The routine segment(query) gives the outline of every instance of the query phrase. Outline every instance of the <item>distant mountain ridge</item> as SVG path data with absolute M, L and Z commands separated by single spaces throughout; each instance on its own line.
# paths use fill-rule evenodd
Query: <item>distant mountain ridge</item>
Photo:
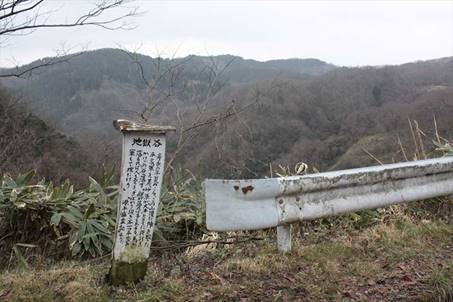
M 209 64 L 213 64 L 219 67 L 228 65 L 229 68 L 223 72 L 230 80 L 237 82 L 251 81 L 267 79 L 276 75 L 275 71 L 282 73 L 286 73 L 291 76 L 304 75 L 319 75 L 335 69 L 336 66 L 318 59 L 310 58 L 305 59 L 301 58 L 279 59 L 275 60 L 261 61 L 250 59 L 245 59 L 239 56 L 231 55 L 202 56 L 196 55 L 189 55 L 185 57 L 172 59 L 166 58 L 151 57 L 146 55 L 135 53 L 130 53 L 122 50 L 109 48 L 87 51 L 79 54 L 79 56 L 85 58 L 81 60 L 76 56 L 68 55 L 67 58 L 72 58 L 67 63 L 81 64 L 84 61 L 94 60 L 103 65 L 110 60 L 120 67 L 123 67 L 136 61 L 144 67 L 145 75 L 152 69 L 146 68 L 158 61 L 164 65 L 173 62 L 177 64 L 185 62 L 188 67 L 200 66 Z M 0 68 L 0 73 L 9 73 L 24 70 L 34 66 L 48 62 L 54 58 L 44 58 L 16 68 Z M 240 73 L 254 68 L 256 72 L 265 73 L 252 76 L 235 78 Z M 47 73 L 60 68 L 56 66 L 49 66 L 44 69 L 37 71 L 38 74 Z M 64 60 L 65 56 L 60 59 Z
M 9 78 L 2 81 L 6 87 L 28 96 L 28 104 L 35 113 L 65 133 L 71 136 L 86 130 L 90 133 L 96 128 L 105 130 L 110 136 L 114 133 L 106 119 L 120 116 L 134 119 L 149 100 L 147 83 L 169 68 L 178 76 L 173 84 L 169 76 L 158 83 L 156 89 L 162 91 L 173 85 L 177 91 L 183 91 L 176 97 L 183 101 L 207 87 L 212 78 L 216 77 L 216 86 L 223 87 L 231 85 L 244 84 L 279 78 L 303 79 L 325 73 L 336 68 L 335 66 L 316 59 L 292 59 L 261 62 L 230 55 L 224 55 L 209 57 L 192 55 L 182 58 L 171 59 L 161 58 L 153 58 L 144 55 L 128 53 L 117 49 L 102 49 L 85 52 L 72 57 L 68 61 L 34 70 L 30 76 L 23 79 Z M 48 62 L 53 58 L 46 58 L 18 68 L 22 70 Z M 189 86 L 198 91 L 193 93 L 185 88 Z M 3 70 L 3 72 L 10 72 L 15 70 Z
M 394 155 L 396 137 L 401 136 L 403 144 L 410 146 L 407 121 L 416 119 L 427 134 L 432 131 L 434 115 L 437 119 L 439 130 L 445 138 L 453 138 L 453 57 L 390 66 L 338 67 L 316 59 L 290 59 L 261 62 L 228 55 L 211 57 L 191 56 L 171 60 L 149 57 L 113 49 L 104 49 L 80 54 L 66 63 L 54 65 L 35 72 L 30 78 L 3 80 L 4 85 L 23 95 L 32 111 L 62 132 L 78 140 L 90 153 L 99 155 L 98 161 L 108 155 L 119 156 L 119 134 L 112 129 L 111 120 L 118 118 L 139 119 L 144 109 L 152 105 L 151 122 L 188 126 L 204 103 L 208 104 L 207 116 L 200 122 L 210 126 L 197 128 L 198 134 L 192 138 L 179 163 L 203 175 L 237 177 L 256 177 L 268 173 L 270 164 L 289 164 L 304 161 L 321 169 L 356 167 L 373 163 L 373 159 L 362 150 L 368 150 L 387 161 L 402 160 L 401 153 Z M 175 136 L 169 136 L 169 153 L 174 152 Z M 239 110 L 240 114 L 230 114 L 223 122 L 222 118 L 228 110 Z M 427 144 L 432 144 L 431 139 L 426 135 Z

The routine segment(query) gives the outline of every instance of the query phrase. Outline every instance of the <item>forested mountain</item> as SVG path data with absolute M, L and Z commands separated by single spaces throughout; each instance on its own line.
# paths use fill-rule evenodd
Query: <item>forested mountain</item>
M 26 97 L 31 110 L 63 132 L 77 139 L 87 151 L 97 155 L 96 161 L 103 161 L 108 156 L 118 157 L 120 138 L 111 125 L 113 118 L 128 118 L 138 120 L 143 116 L 153 123 L 173 124 L 181 130 L 169 138 L 169 154 L 179 153 L 176 162 L 206 176 L 257 177 L 268 173 L 270 164 L 294 164 L 302 160 L 321 169 L 354 167 L 374 163 L 368 152 L 384 161 L 404 160 L 400 145 L 407 149 L 406 157 L 410 157 L 413 149 L 408 119 L 417 120 L 420 128 L 424 130 L 426 143 L 431 143 L 435 115 L 440 134 L 448 138 L 453 137 L 453 58 L 449 58 L 391 66 L 351 68 L 339 68 L 315 59 L 295 59 L 260 62 L 227 55 L 212 57 L 191 56 L 179 59 L 162 59 L 127 53 L 118 50 L 106 49 L 83 53 L 72 58 L 66 63 L 61 63 L 38 70 L 25 79 L 9 79 L 3 84 Z
M 102 49 L 71 56 L 67 61 L 35 70 L 23 79 L 10 78 L 3 81 L 6 86 L 24 95 L 32 111 L 65 133 L 83 140 L 82 144 L 91 146 L 95 144 L 101 153 L 109 153 L 110 145 L 105 142 L 116 135 L 111 125 L 112 119 L 120 117 L 136 119 L 148 104 L 165 95 L 170 95 L 184 106 L 190 105 L 209 91 L 210 95 L 214 95 L 217 91 L 228 86 L 278 78 L 303 78 L 324 73 L 336 67 L 316 59 L 296 59 L 261 62 L 228 55 L 212 57 L 189 56 L 184 58 L 170 60 L 129 53 L 114 49 Z M 45 63 L 52 62 L 53 58 L 47 58 L 32 63 L 20 69 L 25 69 Z M 96 144 L 101 137 L 101 144 Z
M 14 177 L 18 174 L 23 173 L 32 169 L 36 169 L 38 177 L 52 180 L 59 183 L 68 178 L 76 185 L 86 184 L 88 181 L 88 176 L 96 172 L 96 168 L 94 163 L 86 152 L 80 148 L 79 144 L 69 139 L 62 134 L 57 132 L 36 116 L 28 112 L 25 106 L 21 105 L 19 99 L 0 86 L 0 115 L 1 119 L 0 134 L 0 174 L 7 173 Z
M 202 158 L 214 158 L 218 159 L 206 168 L 206 174 L 218 168 L 225 172 L 227 167 L 246 167 L 248 178 L 258 171 L 262 174 L 269 169 L 269 163 L 294 164 L 300 161 L 312 164 L 320 169 L 357 167 L 377 163 L 366 151 L 384 162 L 406 160 L 398 142 L 399 136 L 407 157 L 411 160 L 415 149 L 408 120 L 416 121 L 427 136 L 422 136 L 426 150 L 433 150 L 434 128 L 434 117 L 436 118 L 439 132 L 442 136 L 449 139 L 453 138 L 453 125 L 451 121 L 453 114 L 453 58 L 394 66 L 357 68 L 339 68 L 327 74 L 307 80 L 285 80 L 271 83 L 263 82 L 253 88 L 249 87 L 223 92 L 221 99 L 240 99 L 244 102 L 254 99 L 259 90 L 259 100 L 254 110 L 242 113 L 235 123 L 225 123 L 214 140 L 208 140 L 203 155 L 199 155 L 200 163 Z M 237 172 L 232 168 L 230 174 L 233 175 Z M 212 129 L 208 129 L 205 134 L 212 133 Z

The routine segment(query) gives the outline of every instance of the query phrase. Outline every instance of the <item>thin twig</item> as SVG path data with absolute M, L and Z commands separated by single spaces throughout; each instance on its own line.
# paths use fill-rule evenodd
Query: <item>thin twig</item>
M 441 141 L 440 136 L 438 131 L 437 120 L 435 115 L 433 115 L 433 118 L 435 130 L 435 134 L 437 141 L 438 144 L 441 145 Z
M 372 158 L 376 161 L 381 165 L 383 165 L 383 163 L 377 158 L 367 150 L 363 147 L 361 147 L 362 151 L 363 151 Z
M 0 242 L 13 235 L 15 233 L 12 232 L 6 235 L 1 238 L 0 237 Z
M 199 245 L 210 244 L 214 243 L 215 244 L 226 244 L 224 245 L 243 243 L 253 241 L 257 241 L 264 240 L 264 238 L 258 237 L 251 237 L 241 240 L 230 241 L 226 240 L 216 240 L 194 241 L 190 241 L 186 243 L 170 245 L 169 246 L 155 247 L 151 247 L 151 250 L 158 250 L 173 249 L 177 249 L 195 246 Z
M 403 146 L 399 135 L 398 136 L 398 143 L 399 145 L 405 160 L 405 161 L 409 161 L 408 160 L 405 150 Z
M 416 127 L 416 131 L 419 143 L 421 155 L 422 155 L 424 159 L 427 159 L 427 157 L 423 142 L 421 135 L 426 136 L 426 135 L 419 127 L 419 125 L 417 121 L 415 119 L 414 122 Z
M 415 160 L 417 160 L 418 159 L 419 149 L 417 141 L 414 130 L 412 126 L 411 120 L 408 117 L 408 120 L 412 136 L 415 147 Z

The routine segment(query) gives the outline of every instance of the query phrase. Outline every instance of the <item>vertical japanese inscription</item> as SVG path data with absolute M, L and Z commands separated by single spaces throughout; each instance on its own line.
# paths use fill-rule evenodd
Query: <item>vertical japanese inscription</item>
M 163 173 L 165 150 L 165 134 L 149 134 L 145 132 L 129 132 L 124 133 L 122 166 L 121 177 L 121 195 L 117 222 L 116 237 L 114 249 L 114 260 L 125 260 L 122 256 L 129 246 L 135 251 L 140 250 L 141 257 L 148 258 L 159 201 Z

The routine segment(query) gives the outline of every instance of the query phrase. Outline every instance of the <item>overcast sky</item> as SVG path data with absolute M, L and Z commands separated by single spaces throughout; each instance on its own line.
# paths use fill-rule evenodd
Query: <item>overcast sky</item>
M 208 55 L 229 54 L 260 60 L 283 58 L 316 58 L 339 65 L 349 66 L 395 64 L 444 57 L 453 55 L 453 1 L 286 1 L 148 1 L 134 1 L 144 14 L 131 20 L 138 27 L 128 31 L 109 31 L 91 27 L 68 29 L 41 29 L 28 36 L 13 37 L 0 47 L 0 66 L 4 67 L 27 63 L 39 58 L 52 55 L 64 45 L 75 50 L 111 47 L 120 47 L 154 56 L 160 55 L 165 57 L 174 56 L 181 57 L 190 54 Z M 87 10 L 94 0 L 69 0 L 63 1 L 49 0 L 48 7 L 57 10 L 47 22 L 70 20 Z

